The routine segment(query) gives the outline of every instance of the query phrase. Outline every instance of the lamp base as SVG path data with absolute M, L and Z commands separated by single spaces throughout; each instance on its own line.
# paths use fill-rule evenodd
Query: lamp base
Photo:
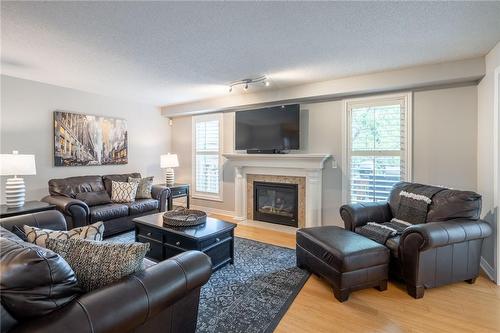
M 166 186 L 170 187 L 174 185 L 175 181 L 175 176 L 173 168 L 167 168 L 166 171 L 165 176 L 166 174 Z
M 6 205 L 10 208 L 21 207 L 25 204 L 25 186 L 24 179 L 15 177 L 16 178 L 11 178 L 7 179 L 5 190 Z

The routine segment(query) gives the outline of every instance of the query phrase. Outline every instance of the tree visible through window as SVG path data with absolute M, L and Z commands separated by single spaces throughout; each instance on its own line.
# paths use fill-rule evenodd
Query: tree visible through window
M 409 175 L 409 169 L 407 164 L 409 159 L 409 141 L 407 135 L 408 119 L 407 96 L 401 96 L 392 98 L 377 98 L 358 101 L 347 101 L 348 130 L 348 170 L 349 186 L 347 190 L 349 202 L 369 202 L 386 200 L 392 187 L 396 182 L 407 179 Z

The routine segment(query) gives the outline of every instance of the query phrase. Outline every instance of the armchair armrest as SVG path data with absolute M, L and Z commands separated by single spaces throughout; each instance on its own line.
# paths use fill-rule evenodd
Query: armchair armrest
M 421 251 L 476 239 L 481 239 L 486 238 L 492 234 L 492 230 L 490 226 L 487 222 L 480 220 L 457 219 L 443 222 L 430 222 L 412 226 L 406 229 L 401 237 L 400 247 L 409 247 L 416 250 Z
M 139 273 L 134 274 L 108 286 L 83 295 L 68 305 L 45 316 L 22 324 L 13 329 L 11 333 L 32 332 L 70 332 L 74 333 L 103 332 L 144 332 L 155 331 L 154 326 L 165 328 L 165 332 L 176 332 L 175 328 L 185 326 L 186 313 L 193 312 L 193 324 L 195 325 L 198 306 L 198 296 L 190 299 L 189 295 L 193 293 L 199 294 L 199 288 L 207 282 L 211 274 L 211 263 L 208 256 L 198 251 L 189 251 L 159 263 Z M 179 307 L 171 313 L 178 313 L 174 316 L 166 314 L 165 310 L 172 306 Z M 160 325 L 151 325 L 147 328 L 150 320 Z
M 363 203 L 349 204 L 341 206 L 340 211 L 341 218 L 343 219 L 345 225 L 345 229 L 352 231 L 356 228 L 364 225 L 369 222 L 389 222 L 392 218 L 392 213 L 389 206 L 388 202 L 376 202 L 372 203 Z
M 157 185 L 153 185 L 151 193 L 153 198 L 157 200 L 159 200 L 159 211 L 161 212 L 166 211 L 167 207 L 167 200 L 170 195 L 170 188 L 166 186 L 159 184 L 155 184 Z
M 59 211 L 65 215 L 70 216 L 71 218 L 69 227 L 73 228 L 87 225 L 89 221 L 90 210 L 88 206 L 85 202 L 75 199 L 69 197 L 61 196 L 54 196 L 51 195 L 44 197 L 41 201 L 49 203 L 54 204 Z

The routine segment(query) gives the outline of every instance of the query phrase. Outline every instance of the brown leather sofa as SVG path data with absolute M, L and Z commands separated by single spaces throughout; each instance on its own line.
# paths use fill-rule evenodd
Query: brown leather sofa
M 108 200 L 111 196 L 111 181 L 127 182 L 129 177 L 136 178 L 141 178 L 140 173 L 131 173 L 100 176 L 83 176 L 60 179 L 51 179 L 48 183 L 50 196 L 43 197 L 42 201 L 56 205 L 57 209 L 64 214 L 69 229 L 94 223 L 98 221 L 103 221 L 105 226 L 105 237 L 134 229 L 133 219 L 139 216 L 165 211 L 167 207 L 167 200 L 170 194 L 170 189 L 162 185 L 153 185 L 151 193 L 152 199 L 138 199 L 132 203 L 112 203 Z M 102 200 L 101 195 L 105 192 L 109 195 Z
M 491 235 L 492 231 L 488 223 L 480 220 L 481 206 L 481 196 L 475 192 L 447 189 L 435 194 L 429 208 L 425 224 L 414 225 L 406 229 L 402 235 L 388 240 L 386 246 L 390 249 L 391 257 L 390 272 L 392 276 L 401 278 L 406 282 L 408 294 L 416 298 L 422 298 L 426 289 L 461 281 L 473 283 L 479 274 L 482 243 L 484 239 Z M 408 183 L 402 182 L 396 184 L 391 191 L 388 202 L 362 203 L 343 205 L 340 209 L 340 214 L 345 224 L 345 228 L 352 231 L 368 222 L 383 222 L 390 221 L 395 215 L 399 205 L 399 194 L 402 188 Z
M 85 294 L 79 294 L 68 303 L 43 316 L 27 318 L 17 318 L 8 312 L 2 298 L 1 309 L 1 332 L 18 333 L 70 332 L 76 333 L 147 332 L 186 333 L 195 332 L 197 319 L 200 289 L 208 280 L 211 274 L 211 262 L 207 255 L 197 251 L 189 251 L 159 263 L 108 286 Z M 41 269 L 37 271 L 32 269 L 24 270 L 26 276 L 4 276 L 19 271 L 16 267 L 6 267 L 10 265 L 25 266 L 29 264 L 33 266 L 34 258 L 39 251 L 32 251 L 30 262 L 23 264 L 22 260 L 26 260 L 26 248 L 14 253 L 13 259 L 12 241 L 9 249 L 3 248 L 6 242 L 2 242 L 0 261 L 2 284 L 2 290 L 18 290 L 19 283 L 23 283 L 24 289 L 11 294 L 11 298 L 22 298 L 30 294 L 36 296 L 25 300 L 14 299 L 26 308 L 32 306 L 46 306 L 53 304 L 44 297 L 59 292 L 53 288 L 41 287 L 40 280 L 52 281 L 52 274 L 60 274 L 56 265 L 54 270 Z M 66 221 L 58 211 L 47 211 L 26 215 L 1 219 L 2 237 L 17 237 L 10 233 L 14 225 L 27 225 L 57 230 L 66 230 Z M 26 285 L 32 285 L 34 290 L 28 291 Z M 16 286 L 5 285 L 9 280 Z M 30 302 L 40 302 L 45 304 L 30 304 Z M 51 275 L 45 279 L 44 275 Z M 22 311 L 23 315 L 28 311 Z

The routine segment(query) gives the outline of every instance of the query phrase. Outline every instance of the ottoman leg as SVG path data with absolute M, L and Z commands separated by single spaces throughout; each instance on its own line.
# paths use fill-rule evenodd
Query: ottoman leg
M 340 302 L 344 302 L 348 300 L 349 296 L 349 289 L 339 289 L 333 288 L 333 292 L 336 299 Z
M 464 281 L 470 284 L 474 284 L 476 280 L 476 278 L 473 278 L 471 279 L 466 280 Z
M 387 280 L 382 280 L 376 288 L 376 289 L 380 291 L 384 291 L 387 290 Z

